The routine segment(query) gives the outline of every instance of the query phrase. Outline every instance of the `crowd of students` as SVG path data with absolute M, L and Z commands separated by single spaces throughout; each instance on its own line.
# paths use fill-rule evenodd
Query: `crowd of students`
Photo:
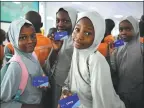
M 105 19 L 98 13 L 94 11 L 80 12 L 79 13 L 74 9 L 70 7 L 61 7 L 56 12 L 56 28 L 52 27 L 47 36 L 42 35 L 40 29 L 43 25 L 40 14 L 32 10 L 25 14 L 25 18 L 16 20 L 11 23 L 7 33 L 1 29 L 0 38 L 0 67 L 2 71 L 9 62 L 6 72 L 1 81 L 1 107 L 4 108 L 59 108 L 58 102 L 59 100 L 71 95 L 77 93 L 80 100 L 80 108 L 144 108 L 144 62 L 143 64 L 144 57 L 144 53 L 143 49 L 144 45 L 144 16 L 141 17 L 141 21 L 139 22 L 132 16 L 122 18 L 119 24 L 119 36 L 117 40 L 114 37 L 111 32 L 115 26 L 113 19 Z M 28 81 L 23 93 L 21 95 L 19 100 L 14 99 L 18 91 L 21 80 L 22 69 L 19 63 L 10 61 L 14 55 L 20 56 L 23 63 L 26 67 L 28 71 Z M 32 85 L 32 79 L 36 76 L 49 76 L 49 83 L 48 87 L 37 88 Z M 58 31 L 68 31 L 68 39 L 58 41 L 54 40 L 54 33 Z M 115 48 L 113 43 L 118 40 L 124 40 L 124 45 Z M 8 43 L 4 46 L 3 41 L 7 38 Z M 33 57 L 35 53 L 36 57 Z

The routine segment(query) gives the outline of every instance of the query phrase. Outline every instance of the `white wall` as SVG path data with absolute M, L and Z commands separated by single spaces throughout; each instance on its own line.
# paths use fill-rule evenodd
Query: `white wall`
M 1 25 L 1 29 L 2 29 L 7 32 L 9 27 L 10 23 L 6 23 L 2 22 L 0 24 Z

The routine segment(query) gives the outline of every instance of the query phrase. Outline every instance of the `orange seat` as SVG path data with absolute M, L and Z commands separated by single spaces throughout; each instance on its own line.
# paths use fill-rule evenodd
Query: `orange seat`
M 4 54 L 4 46 L 2 45 L 0 45 L 0 60 L 3 60 Z
M 45 62 L 45 61 L 47 58 L 50 52 L 52 47 L 51 42 L 49 38 L 43 36 L 42 34 L 38 33 L 36 35 L 37 39 L 37 43 L 35 49 L 36 50 L 34 50 L 41 65 L 42 67 L 43 65 Z
M 102 43 L 99 45 L 98 50 L 102 55 L 106 57 L 108 52 L 108 45 L 115 42 L 113 41 L 115 40 L 113 36 L 111 35 L 109 35 L 104 38 L 104 43 Z M 113 49 L 110 49 L 110 53 L 112 50 Z
M 113 43 L 115 40 L 113 36 L 111 35 L 109 35 L 105 37 L 104 40 L 105 43 Z
M 107 56 L 108 44 L 106 43 L 101 43 L 98 48 L 98 50 L 102 55 L 106 57 Z
M 11 52 L 11 54 L 15 55 L 14 54 L 14 49 L 11 43 L 9 41 L 6 45 L 9 49 Z
M 144 43 L 144 37 L 140 37 L 140 42 L 143 43 Z

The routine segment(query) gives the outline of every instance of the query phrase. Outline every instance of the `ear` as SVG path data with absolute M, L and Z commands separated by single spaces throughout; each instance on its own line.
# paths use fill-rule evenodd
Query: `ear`
M 43 25 L 43 23 L 41 23 L 40 26 L 41 28 Z

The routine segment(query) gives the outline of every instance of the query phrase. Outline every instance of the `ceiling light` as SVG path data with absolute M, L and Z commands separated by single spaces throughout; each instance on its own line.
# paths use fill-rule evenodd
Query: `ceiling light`
M 12 3 L 19 4 L 20 4 L 20 2 L 14 2 Z
M 122 18 L 124 16 L 122 15 L 114 15 L 115 18 Z

